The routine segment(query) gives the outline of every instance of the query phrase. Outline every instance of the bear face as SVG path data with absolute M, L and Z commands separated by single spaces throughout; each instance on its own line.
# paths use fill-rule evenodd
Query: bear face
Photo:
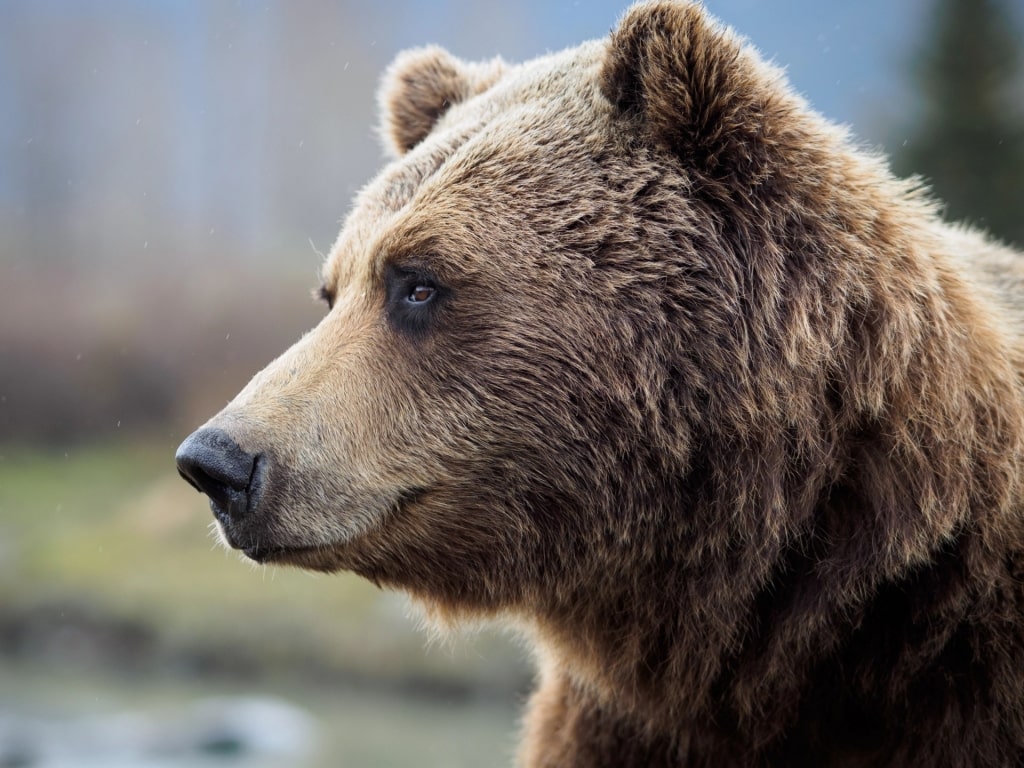
M 1005 275 L 1018 255 L 939 222 L 933 205 L 809 109 L 753 50 L 691 3 L 659 2 L 633 7 L 610 38 L 523 64 L 467 64 L 436 48 L 409 52 L 394 63 L 381 90 L 382 129 L 394 158 L 360 194 L 322 270 L 326 317 L 178 450 L 185 478 L 210 495 L 225 540 L 254 559 L 327 571 L 349 570 L 419 597 L 438 618 L 511 615 L 533 632 L 545 664 L 523 758 L 533 765 L 751 764 L 805 758 L 942 764 L 941 723 L 960 716 L 988 724 L 959 732 L 961 744 L 999 756 L 1022 730 L 1011 659 L 1024 658 L 1020 616 L 1001 614 L 1002 631 L 976 617 L 1020 600 L 1021 347 L 1005 304 L 986 284 Z M 863 725 L 863 739 L 841 735 L 851 720 Z
M 261 459 L 258 513 L 224 527 L 229 541 L 262 559 L 297 560 L 310 567 L 348 567 L 337 546 L 379 529 L 401 509 L 421 509 L 413 526 L 432 563 L 444 541 L 460 540 L 457 550 L 464 558 L 471 533 L 488 559 L 505 550 L 496 540 L 515 531 L 516 564 L 539 560 L 521 547 L 550 536 L 544 525 L 567 525 L 566 537 L 576 543 L 593 535 L 577 529 L 588 514 L 574 507 L 614 509 L 613 496 L 622 457 L 644 453 L 650 439 L 659 441 L 653 461 L 677 473 L 687 467 L 691 433 L 701 421 L 722 421 L 709 410 L 734 408 L 738 346 L 734 319 L 742 315 L 742 264 L 717 258 L 722 248 L 692 190 L 698 179 L 677 161 L 678 150 L 638 140 L 645 124 L 625 95 L 641 88 L 604 44 L 591 44 L 512 69 L 499 62 L 471 66 L 431 48 L 398 59 L 382 88 L 384 127 L 397 157 L 360 195 L 324 268 L 322 293 L 332 308 L 322 324 L 260 375 L 211 423 Z M 671 361 L 661 347 L 666 328 L 672 331 Z M 466 505 L 475 496 L 481 508 L 474 514 Z M 469 568 L 477 575 L 502 568 Z M 442 526 L 428 538 L 423 526 Z M 708 336 L 718 347 L 706 354 Z
M 397 584 L 436 578 L 438 560 L 459 563 L 446 578 L 465 578 L 451 588 L 469 596 L 488 586 L 484 575 L 519 568 L 499 561 L 516 550 L 516 562 L 529 562 L 522 549 L 538 537 L 528 494 L 579 495 L 570 485 L 582 482 L 601 457 L 585 455 L 566 464 L 559 479 L 538 463 L 539 455 L 589 453 L 582 389 L 568 381 L 536 391 L 539 367 L 573 378 L 570 368 L 597 369 L 580 357 L 626 359 L 625 339 L 585 351 L 567 333 L 567 324 L 582 331 L 602 314 L 601 286 L 586 287 L 586 270 L 573 241 L 592 237 L 576 223 L 564 221 L 563 210 L 577 195 L 577 182 L 552 169 L 560 153 L 587 140 L 583 129 L 552 140 L 546 123 L 581 99 L 561 82 L 551 82 L 551 103 L 532 108 L 524 85 L 493 86 L 485 96 L 451 107 L 427 139 L 400 157 L 361 194 L 324 269 L 322 293 L 331 307 L 325 321 L 261 374 L 210 425 L 227 432 L 245 450 L 261 456 L 260 501 L 249 518 L 224 525 L 228 540 L 262 560 L 291 561 L 319 569 L 354 568 L 373 578 Z M 553 60 L 537 67 L 551 73 L 576 67 L 576 61 Z M 589 370 L 592 384 L 606 390 L 618 377 Z M 368 555 L 358 541 L 375 531 L 384 534 Z M 523 183 L 536 190 L 524 206 L 517 202 Z

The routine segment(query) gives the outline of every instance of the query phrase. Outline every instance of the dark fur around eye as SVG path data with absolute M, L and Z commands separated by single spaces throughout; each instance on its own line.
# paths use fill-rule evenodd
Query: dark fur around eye
M 449 294 L 430 273 L 420 269 L 389 266 L 385 272 L 386 311 L 389 322 L 395 330 L 414 336 L 425 334 L 435 325 L 439 311 Z

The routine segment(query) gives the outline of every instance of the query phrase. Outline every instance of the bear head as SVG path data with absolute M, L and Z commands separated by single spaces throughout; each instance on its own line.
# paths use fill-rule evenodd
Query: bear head
M 380 100 L 391 161 L 359 195 L 323 268 L 324 320 L 252 381 L 178 452 L 182 473 L 210 496 L 226 542 L 256 560 L 328 571 L 349 570 L 419 597 L 440 615 L 540 615 L 556 643 L 571 644 L 582 665 L 602 642 L 626 637 L 618 621 L 644 623 L 639 613 L 672 611 L 674 641 L 698 649 L 682 675 L 711 682 L 719 657 L 706 649 L 735 644 L 768 586 L 838 607 L 920 559 L 955 531 L 980 495 L 1007 493 L 1009 472 L 992 444 L 1016 456 L 1016 432 L 994 416 L 982 423 L 963 414 L 992 413 L 1010 377 L 977 359 L 1003 360 L 996 334 L 966 298 L 958 317 L 937 296 L 963 292 L 955 277 L 918 254 L 936 240 L 932 206 L 794 96 L 779 72 L 696 5 L 658 1 L 631 8 L 610 37 L 512 67 L 500 60 L 470 65 L 435 47 L 402 54 L 386 75 Z M 954 342 L 973 335 L 975 352 Z

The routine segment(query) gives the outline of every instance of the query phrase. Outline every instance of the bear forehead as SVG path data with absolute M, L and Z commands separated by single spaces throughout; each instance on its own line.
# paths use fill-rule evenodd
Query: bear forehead
M 522 222 L 524 212 L 538 203 L 539 193 L 563 199 L 578 181 L 566 167 L 582 150 L 584 136 L 590 142 L 598 140 L 610 119 L 611 107 L 598 93 L 597 76 L 606 45 L 597 41 L 511 67 L 490 89 L 448 109 L 424 141 L 386 167 L 361 190 L 323 267 L 324 284 L 331 287 L 370 282 L 397 249 L 413 251 L 436 239 L 462 239 L 468 230 L 479 231 L 498 224 L 497 218 Z

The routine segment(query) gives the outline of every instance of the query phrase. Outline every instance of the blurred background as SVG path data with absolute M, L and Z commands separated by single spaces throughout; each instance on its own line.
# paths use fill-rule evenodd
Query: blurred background
M 525 59 L 606 34 L 627 5 L 620 1 L 443 2 L 119 0 L 0 0 L 0 766 L 300 765 L 317 766 L 508 766 L 514 753 L 518 713 L 530 683 L 529 659 L 512 638 L 488 631 L 449 642 L 430 641 L 406 600 L 347 576 L 326 577 L 249 565 L 214 544 L 207 504 L 177 477 L 172 460 L 176 445 L 324 313 L 309 295 L 352 197 L 381 164 L 373 96 L 381 69 L 404 47 L 436 42 L 465 58 Z M 1019 0 L 871 0 L 842 4 L 805 0 L 707 0 L 708 8 L 787 69 L 794 86 L 830 119 L 849 124 L 863 143 L 889 152 L 897 172 L 929 177 L 952 218 L 969 220 L 1009 242 L 1024 246 L 1024 4 Z

